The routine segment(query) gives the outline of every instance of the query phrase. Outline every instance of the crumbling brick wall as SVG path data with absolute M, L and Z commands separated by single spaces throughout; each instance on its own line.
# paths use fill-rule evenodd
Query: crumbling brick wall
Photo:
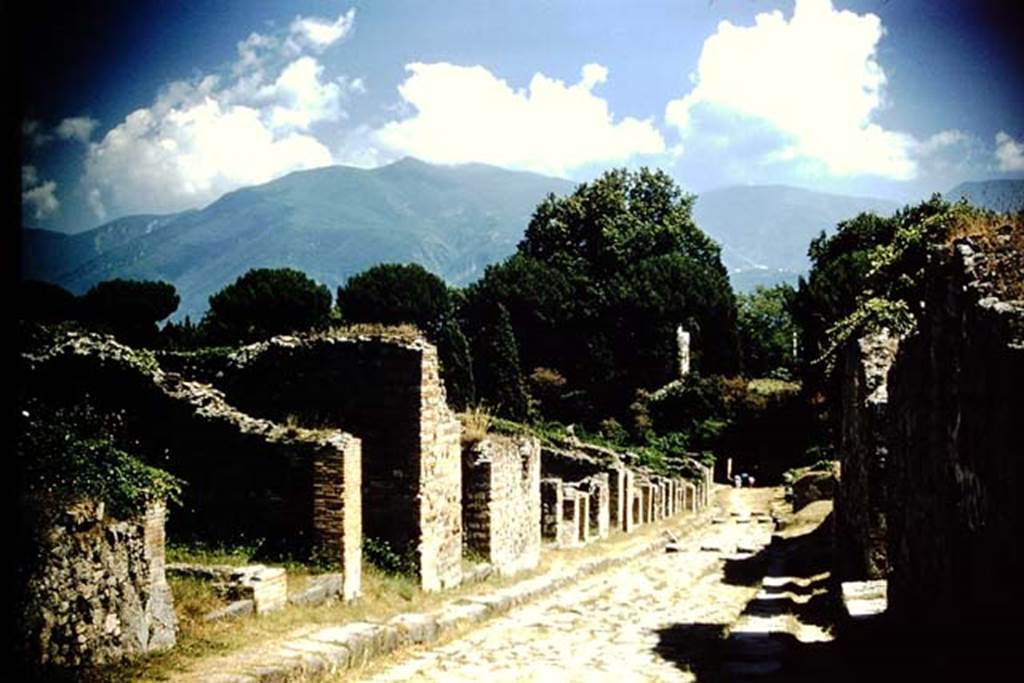
M 889 379 L 891 492 L 888 515 L 890 575 L 888 585 L 889 614 L 899 623 L 963 630 L 964 635 L 1002 637 L 1016 628 L 1024 591 L 1020 578 L 1024 569 L 1024 525 L 1021 512 L 1022 464 L 1021 429 L 1024 424 L 1024 304 L 1000 299 L 985 278 L 991 261 L 1000 257 L 960 243 L 953 254 L 931 253 L 923 320 L 914 334 L 901 342 Z M 1004 256 L 1019 263 L 1019 253 L 1011 250 Z
M 463 451 L 463 488 L 462 509 L 465 544 L 468 548 L 481 554 L 502 574 L 535 567 L 539 559 L 541 532 L 540 441 L 531 437 L 516 438 L 497 436 L 489 436 Z
M 884 579 L 888 570 L 886 543 L 886 468 L 888 456 L 888 398 L 886 378 L 896 354 L 898 339 L 886 333 L 877 333 L 851 342 L 845 350 L 840 368 L 841 376 L 841 423 L 839 448 L 840 476 L 834 491 L 834 523 L 835 575 L 842 580 Z
M 24 595 L 18 595 L 20 605 L 19 632 L 23 653 L 31 670 L 39 671 L 49 667 L 76 667 L 114 662 L 124 657 L 166 649 L 176 645 L 176 621 L 172 597 L 165 576 L 164 505 L 152 503 L 142 515 L 120 520 L 104 515 L 104 505 L 83 501 L 49 521 L 44 529 L 35 530 L 38 544 L 36 561 L 29 569 Z
M 69 333 L 22 357 L 23 382 L 45 400 L 74 401 L 85 395 L 99 411 L 124 411 L 127 426 L 141 452 L 137 455 L 185 480 L 181 504 L 168 519 L 168 534 L 179 541 L 198 540 L 214 543 L 259 545 L 259 553 L 328 559 L 344 569 L 344 596 L 353 598 L 359 591 L 361 567 L 360 440 L 339 430 L 306 430 L 251 417 L 228 404 L 223 395 L 212 387 L 163 372 L 145 353 L 134 351 L 103 335 Z
M 403 340 L 374 337 L 323 336 L 297 338 L 282 337 L 241 349 L 232 360 L 220 384 L 230 400 L 249 412 L 278 420 L 293 419 L 307 426 L 329 425 L 358 435 L 362 441 L 363 508 L 362 517 L 365 536 L 387 542 L 398 553 L 414 557 L 423 589 L 435 590 L 457 585 L 461 579 L 462 530 L 460 425 L 446 403 L 435 347 L 421 339 Z

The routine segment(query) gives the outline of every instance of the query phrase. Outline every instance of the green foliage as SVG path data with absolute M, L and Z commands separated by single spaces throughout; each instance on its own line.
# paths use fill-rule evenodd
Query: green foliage
M 22 405 L 20 414 L 16 416 L 17 434 L 15 445 L 15 459 L 27 499 L 39 511 L 53 510 L 83 500 L 103 502 L 112 516 L 124 518 L 141 512 L 149 501 L 166 500 L 178 504 L 183 482 L 162 470 L 150 466 L 121 449 L 121 416 L 100 414 L 87 403 L 55 408 L 30 400 Z
M 186 544 L 178 543 L 168 543 L 166 549 L 166 558 L 168 562 L 190 563 L 211 565 L 215 564 L 222 565 L 240 566 L 250 564 L 256 561 L 263 541 L 258 540 L 248 544 L 237 544 L 211 543 L 194 541 Z
M 363 556 L 367 562 L 388 575 L 409 576 L 416 575 L 420 569 L 415 549 L 411 548 L 401 552 L 393 548 L 387 540 L 371 537 L 364 537 L 362 544 Z
M 223 289 L 210 297 L 210 307 L 202 323 L 204 334 L 208 343 L 218 344 L 245 343 L 268 338 L 276 335 L 324 327 L 330 318 L 331 296 L 328 288 L 317 283 L 299 271 L 289 268 L 272 269 L 252 269 Z
M 474 335 L 479 336 L 480 316 L 493 301 L 508 309 L 524 368 L 551 368 L 567 381 L 556 396 L 537 397 L 542 410 L 557 409 L 549 416 L 594 426 L 605 417 L 628 420 L 630 398 L 637 389 L 659 387 L 672 379 L 676 372 L 675 328 L 681 324 L 694 335 L 694 364 L 707 369 L 736 369 L 738 362 L 735 301 L 716 245 L 696 227 L 691 217 L 693 198 L 683 194 L 664 172 L 615 170 L 563 197 L 548 196 L 535 211 L 517 253 L 502 264 L 488 268 L 483 279 L 469 288 L 463 315 Z
M 21 320 L 49 323 L 56 323 L 76 319 L 78 315 L 78 309 L 76 297 L 72 293 L 60 286 L 46 282 L 34 280 L 30 280 L 20 283 L 19 300 L 19 312 Z
M 796 293 L 789 284 L 780 284 L 770 288 L 758 286 L 750 294 L 742 294 L 737 297 L 737 322 L 740 338 L 744 372 L 749 376 L 761 377 L 779 369 L 793 370 L 797 365 L 793 345 L 796 328 L 791 312 Z
M 496 413 L 514 420 L 524 421 L 529 416 L 530 404 L 519 360 L 518 348 L 506 308 L 499 303 L 489 307 L 476 330 L 473 352 L 474 370 L 479 396 L 486 403 L 492 406 Z
M 839 225 L 835 234 L 827 238 L 823 235 L 812 243 L 809 252 L 813 265 L 809 278 L 801 282 L 794 309 L 805 335 L 804 346 L 805 361 L 813 361 L 824 368 L 821 375 L 810 374 L 810 379 L 819 385 L 831 373 L 836 354 L 849 340 L 869 332 L 886 328 L 895 333 L 907 333 L 912 327 L 921 296 L 929 246 L 944 243 L 955 225 L 971 210 L 965 204 L 951 205 L 936 195 L 919 205 L 902 209 L 889 219 L 865 213 Z
M 337 298 L 341 318 L 350 323 L 392 325 L 412 324 L 421 331 L 437 346 L 449 402 L 457 409 L 462 409 L 476 401 L 476 390 L 469 344 L 454 313 L 456 305 L 462 300 L 461 293 L 449 289 L 443 280 L 417 264 L 380 264 L 350 278 L 345 286 L 338 289 Z
M 451 305 L 448 288 L 443 280 L 417 264 L 380 264 L 351 277 L 344 287 L 338 288 L 337 301 L 343 319 L 349 322 L 394 325 L 406 323 L 415 325 L 432 340 L 436 341 L 449 314 Z
M 183 322 L 179 323 L 169 321 L 160 332 L 161 340 L 161 346 L 166 349 L 179 350 L 197 349 L 203 342 L 201 330 L 199 326 L 193 323 L 190 317 L 186 316 Z
M 832 371 L 837 354 L 846 344 L 872 331 L 888 330 L 891 334 L 898 335 L 908 334 L 915 328 L 915 319 L 907 303 L 902 300 L 892 300 L 881 297 L 871 297 L 861 302 L 854 311 L 837 322 L 827 330 L 826 339 L 828 345 L 814 362 L 827 364 L 828 372 Z
M 166 318 L 177 309 L 180 299 L 174 287 L 166 282 L 123 280 L 118 279 L 98 283 L 80 298 L 78 307 L 81 318 L 91 325 L 111 333 L 122 343 L 139 347 L 153 347 L 159 344 L 159 333 L 157 322 Z
M 457 320 L 451 317 L 442 324 L 437 343 L 442 377 L 446 390 L 448 403 L 457 410 L 462 410 L 476 402 L 476 386 L 469 344 Z
M 704 421 L 721 419 L 727 416 L 726 387 L 724 380 L 719 376 L 704 377 L 692 372 L 683 380 L 673 382 L 651 394 L 647 401 L 648 410 L 655 430 L 660 433 L 674 432 L 693 433 Z
M 549 368 L 538 367 L 533 369 L 528 379 L 529 391 L 540 414 L 552 419 L 561 419 L 565 417 L 563 402 L 567 389 L 567 382 L 564 376 L 556 370 Z

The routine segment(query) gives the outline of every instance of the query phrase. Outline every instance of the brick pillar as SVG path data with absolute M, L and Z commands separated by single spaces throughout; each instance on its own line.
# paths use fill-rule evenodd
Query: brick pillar
M 333 437 L 317 451 L 314 462 L 313 526 L 317 544 L 326 557 L 339 565 L 343 574 L 342 596 L 346 601 L 359 595 L 361 583 L 362 502 L 361 497 L 361 443 L 359 439 L 347 434 L 340 434 Z

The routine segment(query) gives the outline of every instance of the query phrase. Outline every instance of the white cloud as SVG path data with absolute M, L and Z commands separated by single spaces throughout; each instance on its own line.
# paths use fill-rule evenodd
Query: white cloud
M 36 220 L 44 219 L 57 211 L 60 205 L 56 195 L 57 184 L 53 181 L 41 181 L 36 168 L 31 165 L 24 165 L 21 170 L 22 188 L 22 200 L 25 205 L 30 208 L 33 216 Z
M 21 169 L 21 177 L 23 189 L 37 185 L 39 183 L 38 174 L 36 167 L 32 165 L 23 165 Z
M 703 45 L 696 73 L 690 78 L 696 85 L 688 94 L 667 104 L 665 121 L 678 128 L 683 140 L 700 135 L 701 117 L 728 115 L 751 121 L 766 122 L 785 136 L 787 141 L 768 159 L 775 161 L 798 158 L 815 161 L 830 173 L 843 176 L 868 174 L 895 179 L 912 179 L 918 170 L 913 156 L 919 143 L 910 135 L 885 129 L 871 118 L 884 104 L 885 74 L 877 59 L 876 49 L 885 29 L 876 15 L 834 10 L 830 0 L 797 0 L 792 18 L 788 22 L 780 11 L 758 14 L 753 26 L 741 27 L 724 20 Z
M 86 177 L 90 203 L 99 218 L 105 217 L 112 206 L 118 212 L 169 212 L 204 204 L 237 187 L 265 182 L 291 171 L 331 164 L 331 155 L 325 146 L 311 136 L 292 132 L 280 136 L 263 122 L 257 109 L 240 105 L 224 106 L 213 97 L 207 96 L 200 100 L 170 108 L 163 116 L 154 115 L 160 106 L 135 111 L 97 143 L 93 144 L 86 162 Z
M 481 162 L 563 176 L 575 168 L 592 162 L 621 162 L 639 154 L 657 154 L 665 151 L 664 141 L 650 120 L 626 118 L 616 122 L 607 102 L 591 91 L 607 79 L 608 69 L 598 64 L 584 65 L 579 83 L 568 85 L 537 72 L 526 90 L 516 90 L 481 66 L 460 66 L 447 63 L 415 63 L 405 66 L 410 75 L 398 88 L 403 101 L 416 110 L 410 117 L 387 123 L 374 134 L 375 143 L 389 150 L 440 163 Z
M 73 139 L 85 144 L 89 143 L 93 133 L 99 122 L 93 118 L 82 116 L 84 117 L 73 117 L 62 120 L 55 130 L 58 136 L 64 140 L 69 140 Z
M 22 135 L 29 145 L 37 148 L 42 146 L 51 140 L 53 136 L 44 132 L 42 124 L 38 120 L 32 119 L 26 119 L 22 121 Z
M 995 135 L 996 146 L 995 155 L 998 161 L 998 168 L 1002 171 L 1024 171 L 1024 142 L 1016 140 L 1010 135 L 1004 131 L 1000 131 Z
M 332 20 L 298 16 L 285 34 L 267 35 L 256 33 L 237 43 L 238 59 L 225 73 L 200 76 L 193 82 L 178 81 L 168 84 L 148 107 L 138 109 L 88 147 L 83 180 L 85 198 L 98 219 L 134 212 L 170 212 L 203 205 L 238 187 L 266 182 L 292 171 L 332 164 L 331 151 L 310 129 L 318 123 L 343 121 L 346 98 L 365 89 L 359 78 L 327 78 L 323 64 L 303 51 L 319 52 L 350 33 L 355 15 L 352 10 Z M 67 119 L 60 126 L 62 136 L 88 139 L 92 132 L 87 120 Z
M 340 15 L 333 21 L 314 17 L 296 17 L 290 26 L 289 45 L 292 49 L 300 50 L 305 47 L 320 52 L 347 36 L 354 27 L 355 9 L 351 9 Z
M 934 134 L 918 145 L 918 154 L 922 156 L 927 156 L 932 155 L 948 148 L 970 142 L 970 136 L 961 130 L 951 129 Z
M 290 63 L 281 73 L 273 84 L 264 87 L 260 92 L 260 97 L 267 101 L 276 102 L 270 107 L 269 122 L 272 128 L 295 128 L 305 130 L 314 122 L 322 120 L 337 120 L 341 115 L 342 82 L 321 82 L 323 67 L 313 57 L 304 56 Z

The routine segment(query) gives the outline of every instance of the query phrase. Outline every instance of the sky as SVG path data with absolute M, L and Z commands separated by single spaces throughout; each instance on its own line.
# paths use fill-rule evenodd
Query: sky
M 488 1 L 186 0 L 79 0 L 74 3 L 30 3 L 11 18 L 20 51 L 22 225 L 74 233 L 125 215 L 200 209 L 230 190 L 271 180 L 294 171 L 334 164 L 374 167 L 408 156 L 443 164 L 478 162 L 586 181 L 613 167 L 660 166 L 692 193 L 737 184 L 786 184 L 824 191 L 914 201 L 967 180 L 1024 176 L 1024 52 L 1018 46 L 1024 11 L 1020 3 L 997 0 L 689 0 Z

